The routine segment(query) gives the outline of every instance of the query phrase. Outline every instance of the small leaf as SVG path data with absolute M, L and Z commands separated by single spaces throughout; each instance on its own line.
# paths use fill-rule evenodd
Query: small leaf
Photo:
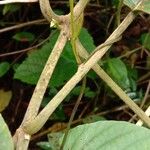
M 141 42 L 141 43 L 144 47 L 145 48 L 149 50 L 150 50 L 150 33 L 143 33 L 140 38 Z
M 101 121 L 97 122 L 83 125 L 81 125 L 73 129 L 71 129 L 69 133 L 63 150 L 96 150 L 149 150 L 150 144 L 150 130 L 146 128 L 140 127 L 137 126 L 130 123 L 125 122 L 121 121 Z
M 129 82 L 127 69 L 125 65 L 122 60 L 115 58 L 111 58 L 113 59 L 108 59 L 105 65 L 106 71 L 115 82 L 120 86 L 122 87 L 120 88 L 126 89 L 130 87 L 130 82 Z
M 86 87 L 84 91 L 84 96 L 88 98 L 92 98 L 97 94 L 95 92 L 91 91 L 89 87 Z M 81 90 L 82 87 L 80 86 L 75 87 L 71 92 L 70 95 L 73 95 L 78 96 L 80 94 Z
M 66 118 L 63 107 L 62 106 L 61 104 L 58 108 L 57 106 L 57 108 L 54 112 L 50 117 L 50 120 L 55 120 L 64 121 Z
M 37 142 L 39 143 L 35 144 L 43 150 L 52 150 L 51 146 L 49 142 L 43 142 L 45 141 L 41 142 Z
M 2 116 L 1 115 L 0 113 L 0 149 L 3 150 L 14 150 L 14 147 L 12 138 L 9 130 Z
M 79 95 L 81 90 L 81 86 L 78 86 L 74 88 L 71 92 L 72 95 L 78 96 Z
M 35 38 L 34 34 L 33 34 L 29 32 L 20 32 L 16 34 L 13 36 L 13 39 L 17 40 L 15 41 L 25 42 L 29 42 L 34 40 Z
M 132 10 L 142 1 L 142 3 L 135 9 L 138 10 L 139 10 L 144 12 L 150 14 L 150 1 L 149 0 L 124 0 L 124 4 L 131 8 Z
M 4 90 L 0 90 L 0 112 L 2 112 L 8 105 L 10 101 L 12 96 L 12 92 L 10 91 L 5 92 Z
M 54 12 L 58 15 L 64 15 L 65 14 L 63 10 L 59 9 L 54 9 Z
M 57 31 L 52 32 L 52 35 L 49 41 L 39 50 L 32 52 L 24 62 L 17 68 L 15 73 L 14 78 L 30 84 L 36 84 L 43 69 L 45 64 L 54 45 L 58 37 L 59 33 L 59 31 L 55 30 Z M 61 58 L 60 58 L 52 76 L 49 86 L 53 87 L 57 87 L 61 86 L 68 80 L 69 80 L 76 71 L 77 70 L 77 66 L 74 55 L 72 51 L 71 44 L 68 42 L 65 46 Z M 95 48 L 94 43 L 92 38 L 89 34 L 86 29 L 82 29 L 80 33 L 79 37 L 82 43 L 85 47 L 90 52 Z
M 7 72 L 10 68 L 10 64 L 7 62 L 3 62 L 1 63 L 0 64 L 0 77 L 1 77 L 7 73 Z
M 85 48 L 90 54 L 96 47 L 94 44 L 93 38 L 92 37 L 85 28 L 82 28 L 82 30 L 80 32 L 79 38 L 81 42 Z
M 85 97 L 90 98 L 91 98 L 95 97 L 96 93 L 92 91 L 88 91 L 85 93 Z
M 15 79 L 19 79 L 24 82 L 31 84 L 36 84 L 47 60 L 50 53 L 58 37 L 59 32 L 57 31 L 52 33 L 52 37 L 50 41 L 43 45 L 43 47 L 39 50 L 33 52 L 28 55 L 28 56 L 23 62 L 16 70 L 14 77 Z

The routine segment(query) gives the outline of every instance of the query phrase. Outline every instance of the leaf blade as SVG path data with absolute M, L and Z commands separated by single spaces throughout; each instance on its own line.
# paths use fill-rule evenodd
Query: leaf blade
M 82 149 L 87 150 L 95 149 L 98 150 L 98 149 L 103 150 L 116 150 L 121 149 L 121 150 L 125 149 L 132 150 L 148 150 L 150 145 L 150 132 L 147 128 L 139 127 L 129 123 L 121 121 L 100 121 L 98 122 L 89 124 L 81 125 L 71 130 L 70 131 L 67 140 L 66 144 L 65 142 L 64 150 L 69 150 L 67 149 L 76 150 Z
M 138 10 L 139 10 L 144 12 L 150 14 L 150 1 L 148 0 L 143 0 L 141 4 L 135 9 Z M 124 0 L 124 4 L 131 8 L 132 10 L 137 6 L 140 1 L 141 3 L 141 0 Z
M 3 62 L 1 63 L 0 64 L 0 77 L 1 77 L 7 73 L 7 72 L 10 68 L 10 64 L 7 62 Z
M 18 79 L 22 81 L 23 82 L 30 84 L 36 84 L 42 71 L 50 53 L 58 37 L 59 33 L 60 32 L 56 31 L 52 33 L 52 35 L 47 43 L 40 49 L 31 53 L 16 70 L 14 77 L 16 79 Z M 77 66 L 74 55 L 72 51 L 71 45 L 68 41 L 67 44 L 66 44 L 63 52 L 61 58 L 60 58 L 52 76 L 49 86 L 56 87 L 60 86 L 70 79 L 72 75 L 76 72 L 77 68 Z M 83 45 L 90 51 L 91 51 L 95 48 L 94 43 L 92 38 L 89 34 L 86 29 L 82 29 L 79 38 L 80 38 Z
M 0 149 L 3 150 L 14 150 L 14 147 L 12 138 L 8 128 L 2 116 L 1 115 L 0 113 Z

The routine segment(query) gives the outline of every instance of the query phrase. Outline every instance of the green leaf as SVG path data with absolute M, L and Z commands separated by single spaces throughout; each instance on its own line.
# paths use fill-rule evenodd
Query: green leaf
M 44 142 L 37 142 L 39 143 L 35 144 L 43 150 L 52 150 L 50 143 L 45 141 L 46 142 L 42 141 Z
M 54 12 L 58 15 L 64 15 L 65 14 L 63 10 L 59 9 L 54 9 Z
M 58 108 L 57 106 L 57 108 L 51 116 L 50 115 L 50 120 L 55 120 L 64 121 L 66 118 L 64 110 L 61 104 Z
M 15 73 L 14 78 L 30 84 L 36 84 L 43 69 L 45 64 L 54 45 L 58 37 L 59 33 L 59 31 L 54 31 L 56 32 L 53 32 L 51 37 L 47 43 L 39 50 L 32 52 L 24 62 L 17 68 Z M 54 87 L 58 87 L 64 84 L 67 80 L 71 78 L 74 73 L 76 72 L 77 68 L 77 66 L 74 55 L 72 51 L 71 44 L 68 42 L 65 47 L 61 57 L 59 60 L 57 65 L 52 76 L 49 86 Z M 80 38 L 82 43 L 89 51 L 89 52 L 93 50 L 95 47 L 93 43 L 93 41 L 91 37 L 88 33 L 86 29 L 82 29 L 79 38 Z
M 39 50 L 32 52 L 24 62 L 23 60 L 23 62 L 16 70 L 14 77 L 15 79 L 19 79 L 24 82 L 31 84 L 36 84 L 43 69 L 45 64 L 52 49 L 58 37 L 59 32 L 58 31 L 54 33 L 52 33 L 52 38 Z M 61 74 L 62 73 L 58 74 L 61 75 Z
M 128 77 L 130 82 L 130 87 L 132 91 L 136 91 L 137 89 L 137 83 L 138 77 L 138 73 L 136 68 L 132 68 L 131 66 L 127 65 L 126 65 L 128 73 Z
M 93 98 L 96 94 L 96 92 L 92 91 L 91 90 L 89 87 L 86 87 L 84 91 L 84 97 L 91 98 Z M 72 96 L 75 95 L 73 96 L 78 96 L 80 94 L 81 90 L 82 87 L 80 86 L 75 87 L 71 92 L 70 95 Z
M 85 97 L 90 98 L 94 98 L 96 94 L 96 92 L 90 91 L 89 91 L 85 93 Z
M 141 43 L 144 47 L 145 48 L 149 50 L 150 50 L 150 33 L 143 33 L 140 38 Z
M 141 0 L 124 0 L 124 4 L 131 8 L 132 9 L 134 9 L 136 6 Z
M 148 0 L 143 0 L 143 3 L 136 9 L 142 11 L 146 13 L 150 14 L 150 1 Z
M 68 137 L 63 150 L 113 150 L 149 150 L 150 144 L 150 130 L 146 128 L 140 127 L 137 126 L 130 123 L 125 122 L 121 121 L 100 121 L 98 122 L 89 124 L 81 125 L 75 128 L 70 130 Z
M 85 48 L 90 54 L 96 47 L 94 44 L 93 38 L 92 37 L 85 28 L 82 28 L 82 30 L 80 32 L 79 38 L 81 42 Z
M 3 62 L 1 63 L 0 64 L 0 77 L 1 77 L 7 73 L 7 72 L 10 68 L 10 64 L 7 62 Z
M 29 32 L 18 32 L 20 33 L 16 33 L 13 37 L 13 39 L 17 40 L 15 41 L 24 42 L 29 42 L 34 40 L 35 38 L 34 34 Z
M 116 58 L 111 58 L 113 59 L 108 59 L 105 65 L 106 72 L 107 72 L 114 81 L 120 86 L 122 87 L 120 88 L 126 89 L 130 87 L 130 83 L 128 78 L 128 74 L 126 66 L 121 60 Z
M 9 12 L 15 12 L 21 8 L 21 5 L 19 4 L 8 4 L 4 6 L 3 11 L 3 15 L 4 15 Z
M 58 87 L 59 86 L 63 85 L 65 81 L 66 81 L 71 78 L 72 75 L 76 72 L 77 68 L 76 63 L 71 60 L 64 58 L 66 57 L 61 57 L 57 65 L 52 77 L 50 82 L 50 86 Z M 65 68 L 67 69 L 64 69 Z
M 3 150 L 14 150 L 14 147 L 12 138 L 9 130 L 2 116 L 1 115 L 0 113 L 0 149 Z
M 150 14 L 150 1 L 148 0 L 142 0 L 144 1 L 140 0 L 124 0 L 124 4 L 131 8 L 132 9 L 134 9 L 138 4 L 138 3 L 142 1 L 142 3 L 135 9 L 138 10 L 142 11 L 149 14 Z

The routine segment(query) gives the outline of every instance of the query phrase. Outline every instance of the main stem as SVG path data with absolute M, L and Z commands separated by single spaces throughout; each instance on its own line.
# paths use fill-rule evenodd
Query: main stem
M 31 120 L 35 118 L 39 110 L 40 106 L 41 103 L 45 92 L 48 85 L 48 84 L 53 72 L 56 65 L 60 56 L 65 45 L 67 40 L 66 31 L 61 31 L 56 43 L 49 57 L 43 70 L 36 86 L 33 94 L 31 99 L 26 113 L 22 124 L 23 124 L 27 121 Z

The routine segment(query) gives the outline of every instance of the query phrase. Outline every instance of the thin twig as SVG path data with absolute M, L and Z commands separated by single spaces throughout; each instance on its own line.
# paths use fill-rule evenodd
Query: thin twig
M 150 89 L 150 81 L 149 81 L 147 89 L 142 103 L 141 102 L 141 106 L 143 106 L 148 96 Z M 145 112 L 146 115 L 149 116 L 150 116 L 150 105 Z M 141 126 L 143 125 L 143 121 L 142 120 L 138 120 L 138 123 L 137 121 L 136 125 Z
M 0 57 L 4 57 L 17 54 L 29 51 L 34 49 L 40 46 L 44 43 L 49 39 L 49 37 L 47 38 L 41 42 L 34 46 L 24 49 L 17 51 L 7 53 L 1 54 L 0 53 Z
M 38 24 L 47 20 L 43 19 L 40 19 L 38 20 L 31 21 L 23 23 L 22 23 L 12 26 L 1 29 L 0 28 L 0 33 L 6 32 L 9 31 L 20 28 L 31 25 L 36 24 Z
M 150 89 L 150 81 L 149 81 L 145 95 L 140 105 L 141 109 L 143 107 L 146 102 Z
M 150 78 L 150 71 L 148 72 L 139 78 L 138 83 L 139 83 L 145 80 L 146 79 Z
M 82 98 L 86 87 L 86 76 L 83 78 L 81 90 L 78 98 L 73 109 L 70 119 L 68 123 L 68 125 L 63 139 L 62 144 L 60 149 L 63 150 L 63 148 L 67 139 L 68 134 L 72 123 L 76 112 Z
M 2 0 L 1 2 L 0 0 L 0 5 L 8 4 L 13 3 L 29 3 L 38 2 L 38 0 Z

